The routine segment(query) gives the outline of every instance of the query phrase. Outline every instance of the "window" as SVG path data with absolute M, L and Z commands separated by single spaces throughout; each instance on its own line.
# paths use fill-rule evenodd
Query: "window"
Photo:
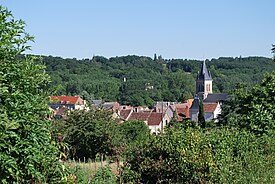
M 207 84 L 206 87 L 206 91 L 209 92 L 210 92 L 210 84 Z

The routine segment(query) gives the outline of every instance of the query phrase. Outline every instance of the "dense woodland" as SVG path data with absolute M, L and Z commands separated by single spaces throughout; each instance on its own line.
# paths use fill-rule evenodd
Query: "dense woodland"
M 58 95 L 80 95 L 88 100 L 93 99 L 100 99 L 106 101 L 118 101 L 122 104 L 141 105 L 151 105 L 155 101 L 183 101 L 184 99 L 193 97 L 195 92 L 195 81 L 197 73 L 200 69 L 201 61 L 196 60 L 178 59 L 165 60 L 160 57 L 153 58 L 141 56 L 127 56 L 107 58 L 100 56 L 95 56 L 91 59 L 79 60 L 75 59 L 65 59 L 58 57 L 46 56 L 42 56 L 44 62 L 51 77 L 52 82 L 50 86 L 55 87 Z M 257 57 L 238 58 L 222 57 L 217 59 L 207 60 L 206 62 L 214 80 L 213 85 L 213 89 L 215 93 L 224 92 L 230 93 L 234 89 L 236 85 L 242 83 L 249 87 L 253 86 L 262 80 L 265 73 L 275 69 L 275 65 L 271 58 Z

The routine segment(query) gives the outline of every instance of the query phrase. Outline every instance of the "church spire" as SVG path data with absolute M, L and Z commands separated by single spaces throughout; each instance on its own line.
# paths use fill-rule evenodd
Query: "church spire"
M 201 66 L 201 69 L 197 76 L 196 85 L 196 94 L 200 96 L 204 99 L 206 98 L 209 93 L 212 93 L 212 80 L 213 82 L 211 75 L 206 66 L 206 64 L 204 60 Z
M 211 75 L 206 66 L 205 61 L 202 62 L 204 63 L 202 63 L 200 72 L 197 77 L 198 80 L 212 80 L 212 79 Z

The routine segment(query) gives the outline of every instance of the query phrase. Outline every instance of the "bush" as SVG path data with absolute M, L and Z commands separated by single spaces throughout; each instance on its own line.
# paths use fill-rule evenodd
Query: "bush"
M 116 177 L 112 172 L 111 168 L 108 165 L 107 167 L 103 167 L 99 168 L 93 177 L 91 178 L 90 183 L 93 184 L 112 184 L 116 183 Z
M 29 48 L 26 43 L 34 39 L 26 33 L 24 29 L 25 24 L 22 20 L 16 21 L 8 10 L 0 6 L 0 25 L 1 29 L 0 40 L 0 129 L 0 183 L 58 183 L 66 181 L 66 170 L 62 165 L 58 158 L 59 152 L 51 136 L 50 129 L 51 125 L 47 118 L 50 114 L 48 104 L 48 96 L 46 88 L 49 83 L 49 77 L 45 72 L 45 66 L 34 63 L 34 57 L 21 56 L 22 52 Z
M 151 183 L 274 183 L 275 179 L 275 144 L 274 133 L 270 136 L 264 135 L 259 137 L 250 131 L 224 128 L 202 129 L 198 127 L 193 128 L 182 125 L 178 125 L 167 130 L 163 135 L 155 137 L 147 143 L 141 144 L 134 148 L 128 150 L 122 174 L 122 180 L 126 183 L 132 183 L 141 182 L 150 184 Z

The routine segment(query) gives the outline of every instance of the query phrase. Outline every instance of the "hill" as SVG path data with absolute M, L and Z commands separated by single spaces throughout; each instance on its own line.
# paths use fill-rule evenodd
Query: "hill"
M 180 101 L 192 97 L 195 92 L 195 78 L 202 62 L 197 60 L 177 59 L 165 60 L 159 57 L 154 59 L 149 57 L 132 55 L 134 56 L 127 56 L 107 58 L 100 56 L 95 56 L 91 59 L 76 60 L 75 58 L 71 59 L 65 59 L 60 57 L 42 56 L 44 62 L 51 77 L 52 81 L 51 87 L 58 86 L 57 91 L 57 95 L 80 95 L 87 99 L 101 99 L 107 101 L 118 101 L 122 104 L 141 105 L 151 105 L 155 101 Z M 213 78 L 213 85 L 214 92 L 230 92 L 238 83 L 242 83 L 250 87 L 262 80 L 265 73 L 275 69 L 275 64 L 270 58 L 260 57 L 235 58 L 229 57 L 222 57 L 217 59 L 207 60 L 206 62 Z

